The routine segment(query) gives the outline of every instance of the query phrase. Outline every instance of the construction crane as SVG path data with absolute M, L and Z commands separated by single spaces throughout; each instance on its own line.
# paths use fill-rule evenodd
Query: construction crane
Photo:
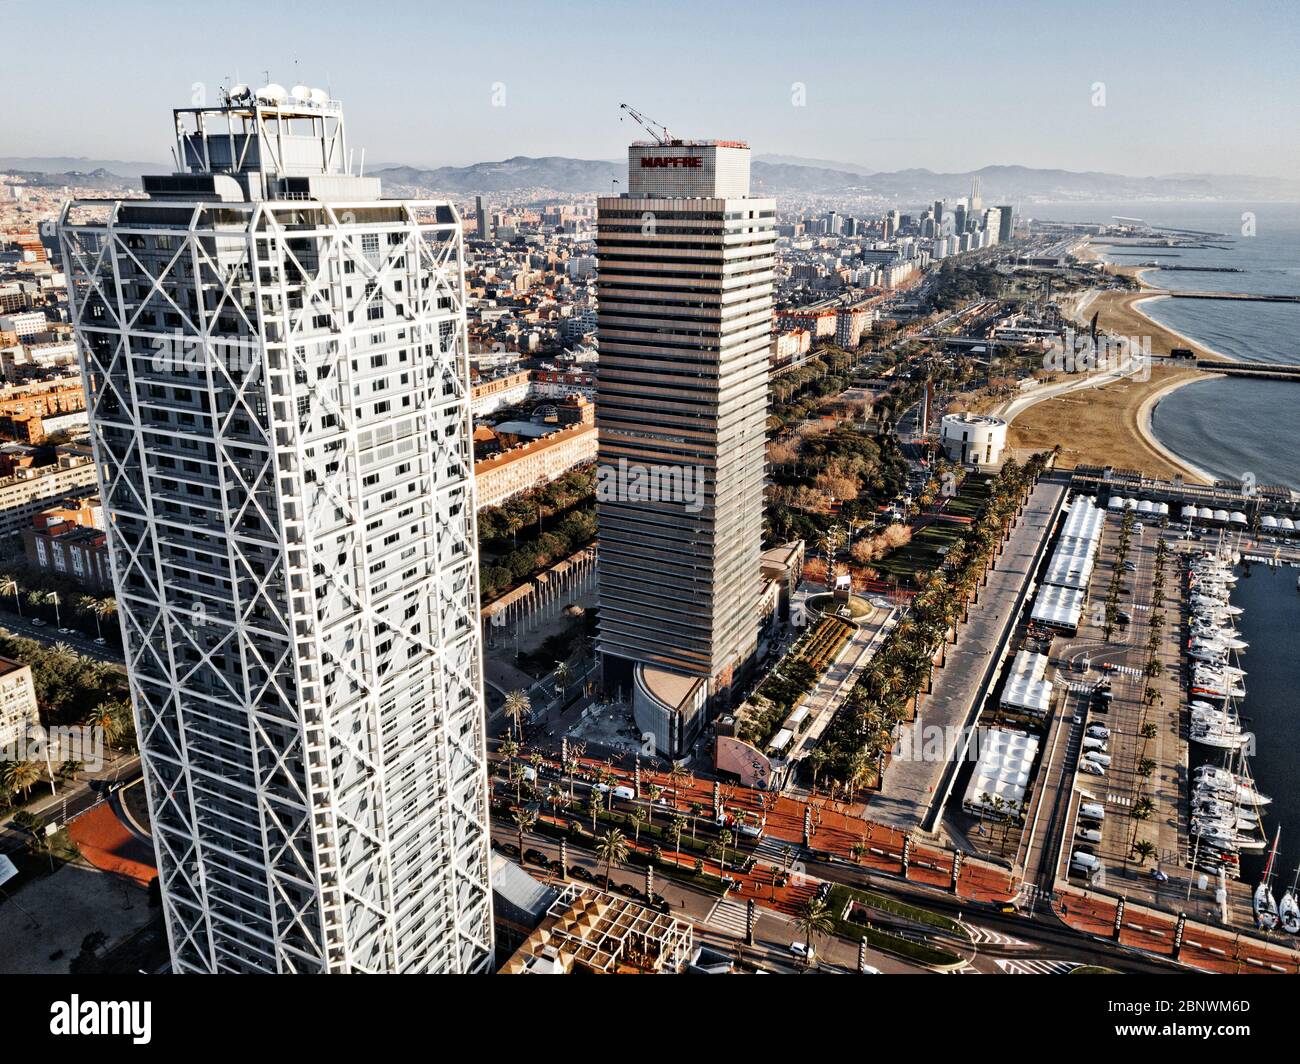
M 658 144 L 662 146 L 670 143 L 674 140 L 667 127 L 655 122 L 651 119 L 637 111 L 626 103 L 621 103 L 620 108 L 625 111 L 656 140 Z

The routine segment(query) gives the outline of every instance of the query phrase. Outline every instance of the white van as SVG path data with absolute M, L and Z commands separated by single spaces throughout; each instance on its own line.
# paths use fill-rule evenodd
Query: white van
M 1078 832 L 1078 837 L 1085 841 L 1093 843 L 1100 843 L 1102 840 L 1102 833 L 1099 829 L 1085 828 L 1081 827 Z
M 1083 871 L 1092 872 L 1100 868 L 1101 864 L 1100 860 L 1094 855 L 1081 851 L 1077 851 L 1073 854 L 1072 861 L 1072 866 Z
M 1093 736 L 1087 736 L 1082 741 L 1083 748 L 1087 751 L 1106 751 L 1108 744 L 1105 738 Z
M 622 785 L 614 788 L 613 794 L 615 798 L 626 800 L 631 800 L 635 799 L 636 795 L 634 788 L 626 785 Z
M 1106 768 L 1110 767 L 1112 759 L 1111 756 L 1094 750 L 1088 750 L 1084 756 L 1084 760 L 1092 762 Z
M 1085 802 L 1079 806 L 1079 812 L 1082 817 L 1102 822 L 1105 818 L 1105 811 L 1104 807 L 1101 803 L 1093 802 Z

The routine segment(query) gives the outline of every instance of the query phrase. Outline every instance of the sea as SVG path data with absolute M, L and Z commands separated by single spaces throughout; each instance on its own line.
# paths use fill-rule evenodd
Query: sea
M 1300 718 L 1300 569 L 1251 564 L 1239 566 L 1232 601 L 1244 610 L 1237 624 L 1249 646 L 1241 658 L 1247 694 L 1238 708 L 1247 729 L 1255 733 L 1255 751 L 1248 764 L 1259 790 L 1274 800 L 1264 810 L 1263 826 L 1270 837 L 1281 827 L 1281 840 L 1273 881 L 1276 895 L 1291 885 L 1300 867 L 1300 755 L 1295 739 Z M 1148 284 L 1170 290 L 1224 291 L 1300 295 L 1300 203 L 1150 202 L 1036 204 L 1021 213 L 1049 220 L 1106 222 L 1118 215 L 1176 229 L 1215 234 L 1195 242 L 1216 245 L 1208 248 L 1140 249 L 1122 256 L 1103 249 L 1103 257 L 1122 264 L 1155 261 L 1176 265 L 1234 267 L 1242 272 L 1220 273 L 1149 271 L 1142 276 Z M 1300 426 L 1300 382 L 1223 378 L 1186 385 L 1160 399 L 1152 415 L 1152 431 L 1165 446 L 1194 465 L 1216 475 L 1236 479 L 1253 472 L 1257 484 L 1275 484 L 1300 492 L 1300 452 L 1294 435 Z M 1156 299 L 1143 302 L 1141 310 L 1160 324 L 1230 359 L 1300 365 L 1300 303 Z M 1261 876 L 1264 857 L 1242 855 L 1242 877 L 1252 884 Z M 1201 748 L 1193 747 L 1193 766 L 1209 759 Z
M 1101 249 L 1107 261 L 1131 264 L 1154 261 L 1171 265 L 1233 267 L 1243 272 L 1223 273 L 1148 271 L 1142 277 L 1149 285 L 1170 290 L 1223 291 L 1300 295 L 1300 204 L 1157 202 L 1038 204 L 1023 209 L 1023 214 L 1050 220 L 1107 222 L 1117 216 L 1143 219 L 1153 225 L 1219 235 L 1199 242 L 1215 247 L 1162 250 L 1136 249 L 1118 256 L 1119 249 Z M 1293 438 L 1300 414 L 1300 382 L 1222 378 L 1190 384 L 1165 396 L 1152 411 L 1152 429 L 1159 440 L 1176 454 L 1216 476 L 1238 479 L 1252 472 L 1258 485 L 1278 484 L 1300 492 L 1300 453 Z M 1300 303 L 1157 299 L 1144 301 L 1140 309 L 1154 320 L 1230 359 L 1300 365 Z

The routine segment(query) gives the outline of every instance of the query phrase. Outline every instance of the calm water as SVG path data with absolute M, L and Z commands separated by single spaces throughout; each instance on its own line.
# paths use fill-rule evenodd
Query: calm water
M 1296 727 L 1300 700 L 1300 657 L 1297 653 L 1297 634 L 1300 630 L 1300 595 L 1295 586 L 1299 568 L 1250 565 L 1248 578 L 1243 567 L 1237 569 L 1241 577 L 1234 589 L 1231 601 L 1245 610 L 1236 624 L 1250 647 L 1243 653 L 1242 666 L 1247 672 L 1245 684 L 1247 694 L 1239 709 L 1247 729 L 1256 732 L 1256 753 L 1249 763 L 1259 791 L 1274 800 L 1264 811 L 1264 825 L 1270 836 L 1281 826 L 1276 886 L 1280 878 L 1288 887 L 1300 860 L 1300 765 L 1297 761 Z M 1263 857 L 1242 855 L 1243 877 L 1250 883 L 1256 882 L 1264 863 Z
M 1150 203 L 1035 205 L 1036 216 L 1067 221 L 1108 221 L 1115 215 L 1142 218 L 1152 224 L 1226 235 L 1202 241 L 1228 250 L 1179 248 L 1168 251 L 1139 249 L 1136 257 L 1106 255 L 1114 261 L 1133 264 L 1150 260 L 1176 265 L 1234 266 L 1244 273 L 1148 272 L 1143 276 L 1147 283 L 1172 290 L 1237 291 L 1267 294 L 1300 294 L 1300 204 Z M 1151 419 L 1156 436 L 1175 453 L 1216 475 L 1238 478 L 1251 471 L 1259 484 L 1280 484 L 1300 492 L 1300 460 L 1290 436 L 1300 413 L 1300 383 L 1222 379 L 1187 386 L 1160 400 Z M 1232 359 L 1300 365 L 1300 304 L 1158 299 L 1145 302 L 1141 309 L 1154 320 Z M 1243 213 L 1254 213 L 1255 236 L 1242 236 Z
M 1237 624 L 1250 647 L 1243 656 L 1247 695 L 1239 709 L 1257 740 L 1250 768 L 1260 791 L 1274 799 L 1265 811 L 1264 825 L 1270 836 L 1280 825 L 1282 833 L 1274 884 L 1277 895 L 1290 884 L 1300 860 L 1300 760 L 1297 726 L 1300 721 L 1300 595 L 1295 586 L 1300 569 L 1253 565 L 1235 587 L 1231 601 L 1245 609 Z M 1273 294 L 1300 294 L 1300 205 L 1253 204 L 1122 203 L 1039 206 L 1032 211 L 1040 217 L 1070 221 L 1107 221 L 1114 215 L 1142 218 L 1153 224 L 1227 234 L 1228 240 L 1205 239 L 1231 250 L 1202 249 L 1142 250 L 1140 257 L 1113 257 L 1116 262 L 1164 261 L 1173 264 L 1241 267 L 1242 273 L 1147 272 L 1147 283 L 1172 290 L 1235 291 Z M 1187 385 L 1160 401 L 1152 416 L 1153 431 L 1168 448 L 1210 472 L 1231 478 L 1253 471 L 1259 484 L 1280 484 L 1300 492 L 1300 458 L 1292 436 L 1300 419 L 1300 383 L 1228 378 Z M 1144 303 L 1142 310 L 1161 324 L 1232 359 L 1300 365 L 1300 305 L 1198 300 L 1155 300 Z M 1243 878 L 1256 882 L 1265 859 L 1242 855 Z M 1256 236 L 1242 236 L 1242 213 L 1255 213 Z M 1207 748 L 1193 747 L 1193 765 L 1207 759 Z

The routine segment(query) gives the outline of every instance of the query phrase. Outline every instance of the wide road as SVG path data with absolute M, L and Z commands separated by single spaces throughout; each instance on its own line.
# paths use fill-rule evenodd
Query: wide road
M 1116 947 L 1083 935 L 1064 924 L 1051 911 L 1031 916 L 1003 913 L 994 908 L 959 899 L 944 891 L 869 872 L 841 861 L 815 866 L 820 878 L 885 894 L 962 921 L 969 926 L 996 933 L 976 945 L 975 967 L 981 971 L 996 970 L 980 960 L 1013 957 L 1072 961 L 1118 968 L 1128 973 L 1165 973 L 1187 970 L 1169 961 Z M 1015 939 L 1022 945 L 1008 943 L 999 939 Z

